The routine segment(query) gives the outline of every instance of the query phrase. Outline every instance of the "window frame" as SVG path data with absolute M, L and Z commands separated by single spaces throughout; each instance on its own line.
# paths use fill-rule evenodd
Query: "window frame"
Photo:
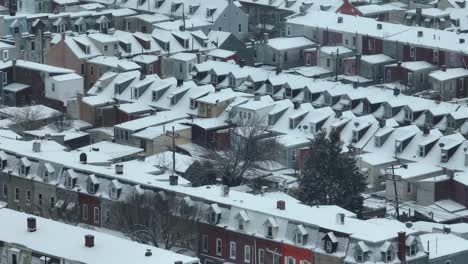
M 222 256 L 222 239 L 218 238 L 216 238 L 216 256 Z

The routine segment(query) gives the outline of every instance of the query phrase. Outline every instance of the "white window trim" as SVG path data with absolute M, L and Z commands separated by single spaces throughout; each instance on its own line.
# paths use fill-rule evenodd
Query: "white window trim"
M 245 245 L 244 248 L 244 262 L 246 263 L 250 263 L 251 261 L 251 249 L 250 245 Z
M 222 256 L 222 239 L 218 238 L 216 240 L 216 255 L 218 256 Z
M 236 258 L 237 251 L 236 246 L 236 242 L 232 241 L 231 240 L 230 245 L 229 251 L 230 259 L 231 259 L 235 260 Z

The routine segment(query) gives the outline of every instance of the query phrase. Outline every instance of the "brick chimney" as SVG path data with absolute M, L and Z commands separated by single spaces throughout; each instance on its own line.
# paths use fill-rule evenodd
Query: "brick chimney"
M 283 200 L 278 200 L 277 203 L 277 209 L 281 210 L 285 210 L 286 204 L 287 203 Z
M 406 261 L 406 233 L 404 232 L 398 232 L 398 257 L 402 263 Z
M 28 232 L 35 232 L 37 230 L 36 223 L 36 218 L 32 217 L 28 217 L 27 220 L 27 228 Z
M 85 235 L 85 246 L 89 248 L 94 247 L 94 236 L 92 235 Z

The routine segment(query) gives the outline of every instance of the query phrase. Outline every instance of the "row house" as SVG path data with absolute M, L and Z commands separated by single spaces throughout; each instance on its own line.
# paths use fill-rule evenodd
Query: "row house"
M 268 39 L 267 33 L 265 36 L 264 43 L 257 45 L 257 58 L 259 58 L 259 61 L 265 64 L 276 66 L 281 69 L 287 69 L 303 65 L 304 50 L 315 47 L 315 43 L 312 41 L 304 37 L 292 37 L 280 38 Z
M 439 94 L 441 100 L 446 101 L 450 100 L 454 98 L 462 98 L 467 96 L 468 90 L 468 70 L 464 68 L 450 68 L 442 67 L 442 70 L 435 71 L 429 74 L 429 77 L 432 90 Z
M 207 216 L 200 218 L 199 242 L 196 246 L 198 255 L 206 263 L 222 263 L 226 261 L 237 263 L 249 262 L 268 263 L 328 263 L 359 263 L 366 259 L 375 262 L 410 263 L 424 263 L 428 255 L 419 249 L 421 245 L 418 232 L 401 224 L 394 222 L 387 223 L 357 220 L 354 214 L 335 206 L 311 207 L 302 204 L 253 195 L 229 190 L 226 186 L 205 186 L 197 188 L 180 186 L 186 183 L 182 178 L 168 181 L 167 174 L 161 174 L 157 168 L 142 159 L 109 166 L 103 164 L 99 157 L 77 152 L 63 152 L 47 142 L 27 142 L 19 144 L 14 141 L 2 140 L 4 146 L 14 144 L 18 145 L 15 153 L 8 153 L 7 161 L 0 163 L 7 169 L 11 168 L 11 176 L 2 175 L 2 191 L 8 192 L 8 206 L 19 206 L 25 210 L 32 210 L 30 205 L 37 196 L 37 204 L 41 208 L 54 206 L 54 213 L 69 210 L 69 217 L 59 217 L 82 223 L 110 228 L 119 228 L 112 224 L 112 205 L 123 200 L 134 192 L 143 193 L 147 191 L 174 193 L 189 206 L 201 203 Z M 48 198 L 47 204 L 33 186 L 26 185 L 26 181 L 30 184 L 48 184 L 57 191 L 54 199 Z M 12 177 L 27 179 L 22 184 L 9 182 Z M 60 163 L 49 161 L 55 155 L 61 155 Z M 317 218 L 310 218 L 309 215 L 321 215 Z M 55 193 L 49 189 L 48 195 Z
M 464 57 L 463 52 L 466 48 L 465 39 L 453 32 L 429 29 L 421 27 L 414 27 L 377 21 L 367 18 L 333 14 L 326 12 L 311 12 L 305 15 L 298 15 L 290 19 L 286 22 L 286 26 L 291 32 L 291 36 L 304 36 L 321 45 L 330 45 L 330 39 L 337 45 L 343 45 L 364 55 L 377 54 L 381 53 L 401 61 L 425 61 L 440 66 L 445 65 L 450 68 L 463 66 Z M 456 39 L 455 43 L 447 39 Z M 358 29 L 357 33 L 354 29 Z
M 398 82 L 406 86 L 409 91 L 407 92 L 410 94 L 424 90 L 429 86 L 429 74 L 434 71 L 438 69 L 437 66 L 434 65 L 425 61 L 409 61 L 405 62 L 399 62 L 395 64 L 386 65 L 384 71 L 384 82 Z
M 403 21 L 403 24 L 411 26 L 423 26 L 423 27 L 439 29 L 443 30 L 451 26 L 452 24 L 449 11 L 438 9 L 440 8 L 417 8 L 414 10 L 409 10 L 405 12 L 405 16 Z
M 174 253 L 170 251 L 138 243 L 99 232 L 93 231 L 86 228 L 73 226 L 37 216 L 4 208 L 0 210 L 1 223 L 6 229 L 0 236 L 0 250 L 2 263 L 12 264 L 27 261 L 34 263 L 46 262 L 55 263 L 65 263 L 70 262 L 91 263 L 95 261 L 118 263 L 127 263 L 131 261 L 148 261 L 169 264 L 177 263 L 186 264 L 196 264 L 200 261 L 196 258 Z M 125 257 L 113 253 L 117 250 L 126 251 Z M 105 259 L 98 257 L 106 255 Z M 63 237 L 68 239 L 62 242 Z M 44 244 L 49 245 L 45 249 Z
M 161 14 L 170 17 L 173 21 L 157 21 L 156 25 L 163 28 L 165 24 L 171 24 L 172 28 L 187 25 L 185 29 L 192 31 L 202 30 L 206 35 L 211 30 L 215 30 L 231 32 L 239 39 L 243 40 L 248 37 L 248 22 L 249 18 L 235 1 L 225 1 L 209 0 L 201 2 L 189 4 L 183 4 L 177 1 L 169 0 L 159 1 L 150 4 L 145 1 L 137 0 L 129 0 L 120 4 L 124 7 Z

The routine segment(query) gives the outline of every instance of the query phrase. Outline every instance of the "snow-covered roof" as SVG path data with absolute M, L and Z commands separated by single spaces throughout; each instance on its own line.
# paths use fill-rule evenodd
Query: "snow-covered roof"
M 462 238 L 456 236 L 452 234 L 438 233 L 420 234 L 420 239 L 425 251 L 428 252 L 430 260 L 439 258 L 452 256 L 464 252 L 465 254 L 468 253 L 468 241 Z
M 27 218 L 33 216 L 27 214 L 4 208 L 0 210 L 0 225 L 5 228 L 0 233 L 0 240 L 8 243 L 19 244 L 35 252 L 39 252 L 54 256 L 58 256 L 67 260 L 90 264 L 94 264 L 111 263 L 115 264 L 124 263 L 151 263 L 172 264 L 177 261 L 181 261 L 186 264 L 198 263 L 198 259 L 191 257 L 174 253 L 170 251 L 150 246 L 114 236 L 74 226 L 35 216 L 37 225 L 37 231 L 33 232 L 28 232 L 26 228 Z M 85 247 L 85 235 L 94 235 L 95 246 L 91 248 Z M 144 256 L 147 249 L 151 249 L 152 257 Z M 124 254 L 115 254 L 116 251 L 126 252 Z M 66 237 L 66 242 L 62 239 Z
M 277 50 L 286 50 L 299 48 L 310 47 L 315 45 L 316 43 L 309 39 L 304 37 L 281 37 L 277 38 L 269 39 L 267 45 Z
M 440 81 L 444 81 L 456 78 L 464 77 L 468 76 L 468 70 L 464 68 L 448 68 L 444 70 L 438 70 L 433 72 L 429 74 L 429 76 L 435 79 Z

